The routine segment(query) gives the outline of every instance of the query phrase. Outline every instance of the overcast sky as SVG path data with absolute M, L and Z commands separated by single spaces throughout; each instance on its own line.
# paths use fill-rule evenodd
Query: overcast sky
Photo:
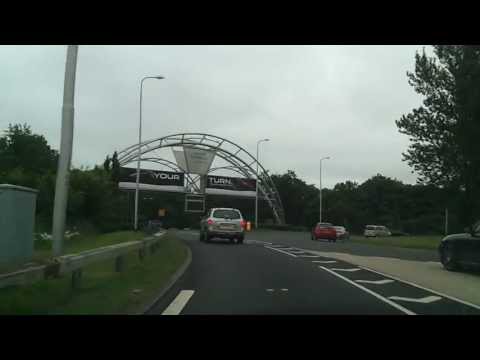
M 408 138 L 398 132 L 394 121 L 421 104 L 422 100 L 407 83 L 406 71 L 414 69 L 414 55 L 422 46 L 396 46 L 79 46 L 75 103 L 75 127 L 73 157 L 73 166 L 101 164 L 106 155 L 137 142 L 139 82 L 144 75 L 164 75 L 166 80 L 149 80 L 144 83 L 143 136 L 145 140 L 180 132 L 203 132 L 224 137 L 255 153 L 257 139 L 268 137 L 272 141 L 261 144 L 261 163 L 273 173 L 282 173 L 291 168 L 308 183 L 318 184 L 319 158 L 328 155 L 332 159 L 324 162 L 323 185 L 329 187 L 346 180 L 361 182 L 378 173 L 413 184 L 416 178 L 400 154 L 408 148 Z M 54 149 L 59 147 L 66 46 L 0 46 L 0 128 L 5 129 L 9 123 L 28 123 L 34 132 L 44 135 Z

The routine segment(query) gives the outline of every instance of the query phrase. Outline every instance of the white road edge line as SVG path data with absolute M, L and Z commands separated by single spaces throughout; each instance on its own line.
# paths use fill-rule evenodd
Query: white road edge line
M 456 301 L 465 305 L 467 305 L 480 310 L 480 306 L 468 302 L 445 294 L 416 284 L 415 283 L 400 279 L 394 276 L 377 271 L 372 269 L 365 266 L 358 266 L 364 269 L 384 276 L 410 285 L 421 289 L 438 295 L 442 296 L 451 300 Z
M 408 315 L 415 315 L 417 314 L 392 301 L 366 288 L 343 276 L 329 269 L 322 266 L 319 266 L 319 267 L 335 276 L 336 276 L 342 279 L 356 287 L 372 295 L 382 301 L 403 312 Z
M 279 249 L 273 248 L 269 246 L 264 245 L 264 247 L 272 250 L 280 252 L 286 254 L 290 256 L 297 257 L 297 256 L 291 253 L 284 251 L 283 251 Z
M 193 290 L 182 290 L 167 308 L 163 311 L 162 315 L 179 315 L 191 297 L 193 296 L 194 292 Z
M 316 263 L 328 264 L 335 263 L 338 261 L 332 260 L 315 260 L 311 262 Z

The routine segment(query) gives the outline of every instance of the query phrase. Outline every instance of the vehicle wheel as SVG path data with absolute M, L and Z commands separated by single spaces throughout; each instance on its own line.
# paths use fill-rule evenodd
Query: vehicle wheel
M 243 244 L 244 240 L 244 236 L 242 236 L 237 239 L 237 244 Z
M 202 242 L 204 241 L 203 233 L 201 232 L 200 231 L 199 237 L 199 241 Z
M 455 260 L 455 256 L 453 248 L 454 247 L 449 244 L 447 244 L 443 249 L 441 253 L 441 261 L 445 269 L 449 271 L 455 271 L 459 269 L 458 263 Z

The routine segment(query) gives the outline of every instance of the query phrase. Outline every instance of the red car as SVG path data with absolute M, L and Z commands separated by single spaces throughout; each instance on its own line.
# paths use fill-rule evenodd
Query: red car
M 337 234 L 336 230 L 332 224 L 328 223 L 317 223 L 317 224 L 313 230 L 312 228 L 311 238 L 312 240 L 325 239 L 326 239 L 332 242 L 336 242 L 337 238 Z

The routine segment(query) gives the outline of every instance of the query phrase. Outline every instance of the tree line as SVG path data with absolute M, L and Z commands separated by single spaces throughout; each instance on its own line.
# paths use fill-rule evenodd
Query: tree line
M 396 230 L 417 234 L 428 233 L 443 234 L 445 208 L 449 208 L 449 232 L 461 231 L 480 217 L 480 100 L 480 46 L 440 45 L 433 47 L 435 56 L 428 56 L 424 50 L 415 54 L 415 70 L 407 73 L 408 81 L 415 91 L 424 97 L 423 104 L 395 121 L 400 133 L 409 136 L 410 146 L 402 156 L 420 177 L 416 185 L 406 184 L 378 173 L 360 184 L 351 180 L 336 184 L 333 189 L 323 189 L 323 220 L 345 226 L 353 232 L 360 232 L 366 224 L 382 224 Z M 67 215 L 68 226 L 91 225 L 102 232 L 131 227 L 133 215 L 133 193 L 118 190 L 119 165 L 115 153 L 93 169 L 77 168 L 71 170 Z M 43 136 L 33 133 L 28 125 L 16 124 L 8 127 L 0 138 L 0 182 L 31 187 L 39 190 L 37 202 L 37 227 L 48 231 L 51 227 L 58 153 L 50 147 Z M 319 191 L 315 186 L 304 182 L 291 169 L 283 174 L 273 174 L 272 178 L 280 194 L 285 212 L 286 222 L 290 225 L 312 227 L 319 219 Z M 192 226 L 198 223 L 199 214 L 184 214 L 184 195 L 142 192 L 140 218 L 142 222 L 158 217 L 158 208 L 167 208 L 166 224 L 177 227 Z M 253 200 L 207 197 L 207 206 L 234 206 L 239 208 L 253 221 Z M 259 213 L 261 221 L 271 220 L 271 214 L 265 203 L 260 203 Z
M 450 230 L 458 229 L 465 225 L 457 215 L 461 206 L 461 192 L 452 196 L 451 192 L 433 185 L 418 184 L 410 185 L 378 174 L 360 184 L 350 181 L 336 184 L 333 189 L 323 189 L 323 220 L 339 225 L 343 225 L 354 232 L 360 232 L 366 224 L 381 224 L 397 230 L 412 233 L 443 233 L 444 211 L 447 206 L 450 210 Z M 118 190 L 119 166 L 116 153 L 106 157 L 104 163 L 93 168 L 75 168 L 71 170 L 67 215 L 68 226 L 92 226 L 101 231 L 132 228 L 134 193 Z M 28 125 L 15 124 L 9 126 L 0 140 L 0 183 L 9 183 L 38 189 L 37 208 L 37 227 L 49 231 L 51 226 L 55 186 L 55 175 L 59 152 L 52 150 L 42 135 L 34 134 Z M 289 170 L 283 174 L 273 174 L 272 179 L 278 190 L 284 207 L 286 220 L 289 225 L 310 227 L 319 220 L 319 192 L 317 187 L 306 183 L 296 175 L 294 171 Z M 194 227 L 198 222 L 199 214 L 184 213 L 184 195 L 141 191 L 140 222 L 158 219 L 158 208 L 165 208 L 168 214 L 163 220 L 166 226 L 183 227 Z M 213 196 L 207 198 L 206 207 L 227 206 L 238 207 L 251 222 L 254 218 L 254 203 L 252 199 L 241 199 Z M 259 209 L 260 222 L 273 221 L 271 212 L 267 205 L 261 202 Z

